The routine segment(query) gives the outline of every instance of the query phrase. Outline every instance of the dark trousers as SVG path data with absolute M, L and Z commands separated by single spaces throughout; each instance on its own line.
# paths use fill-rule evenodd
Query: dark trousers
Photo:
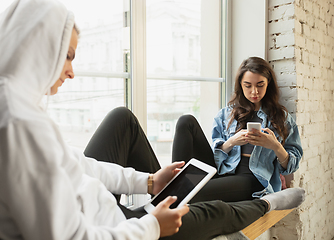
M 135 116 L 127 108 L 117 108 L 110 112 L 103 121 L 93 136 L 84 152 L 86 156 L 92 157 L 98 160 L 116 163 L 126 167 L 133 167 L 139 171 L 155 173 L 160 167 L 158 161 L 148 141 Z M 219 235 L 232 233 L 242 229 L 265 214 L 269 204 L 262 200 L 247 201 L 235 203 L 226 203 L 220 200 L 200 202 L 189 205 L 190 211 L 182 219 L 182 225 L 178 233 L 171 236 L 162 238 L 167 240 L 186 239 L 197 239 L 202 240 L 207 239 L 211 239 Z M 120 205 L 120 207 L 127 218 L 135 217 L 139 218 L 146 214 L 142 208 L 137 211 L 130 210 Z
M 116 163 L 124 167 L 132 167 L 139 171 L 153 173 L 161 168 L 159 163 L 145 135 L 136 117 L 126 108 L 120 107 L 109 112 L 96 131 L 90 140 L 84 152 L 86 156 L 94 158 L 100 161 Z
M 191 201 L 191 203 L 204 201 L 215 200 L 219 199 L 225 202 L 234 202 L 254 199 L 252 193 L 265 189 L 249 169 L 249 158 L 243 156 L 236 170 L 235 174 L 220 175 L 216 174 L 196 195 Z M 178 161 L 182 160 L 188 162 L 191 158 L 195 158 L 216 168 L 213 152 L 197 120 L 191 115 L 184 115 L 178 120 L 173 144 L 172 161 Z

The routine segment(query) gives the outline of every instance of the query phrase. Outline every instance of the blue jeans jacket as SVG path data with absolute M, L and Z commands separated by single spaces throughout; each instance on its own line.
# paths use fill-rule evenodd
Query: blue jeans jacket
M 253 193 L 253 197 L 260 197 L 266 194 L 276 192 L 281 190 L 281 185 L 280 174 L 287 175 L 296 171 L 299 167 L 299 163 L 303 153 L 298 128 L 294 120 L 290 114 L 288 114 L 286 122 L 288 129 L 288 136 L 283 147 L 285 148 L 289 155 L 289 162 L 286 170 L 281 166 L 278 161 L 274 151 L 260 146 L 255 146 L 250 157 L 249 168 L 264 187 L 263 191 Z M 233 174 L 241 158 L 241 146 L 234 146 L 230 152 L 226 153 L 219 148 L 224 142 L 235 134 L 237 125 L 237 121 L 235 119 L 227 130 L 227 127 L 230 119 L 231 107 L 227 107 L 220 110 L 214 121 L 212 133 L 213 144 L 212 146 L 214 153 L 215 162 L 218 170 L 218 174 L 223 175 L 228 173 Z M 257 113 L 258 117 L 262 119 L 262 129 L 267 127 L 274 132 L 279 141 L 282 141 L 272 126 L 265 113 L 261 108 Z

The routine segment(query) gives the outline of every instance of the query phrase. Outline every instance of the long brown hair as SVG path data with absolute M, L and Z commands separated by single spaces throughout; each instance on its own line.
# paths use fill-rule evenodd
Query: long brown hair
M 265 95 L 261 101 L 261 105 L 263 110 L 267 115 L 270 122 L 284 142 L 288 134 L 287 128 L 285 125 L 285 121 L 287 117 L 287 110 L 284 106 L 279 103 L 279 90 L 275 74 L 268 62 L 261 58 L 257 57 L 250 57 L 242 62 L 237 72 L 235 80 L 234 94 L 228 104 L 232 108 L 231 117 L 228 127 L 230 127 L 233 120 L 237 120 L 237 132 L 245 128 L 247 121 L 253 116 L 255 109 L 255 105 L 251 102 L 245 97 L 242 89 L 241 82 L 245 72 L 249 71 L 256 74 L 259 74 L 264 77 L 268 80 L 268 84 L 267 89 Z

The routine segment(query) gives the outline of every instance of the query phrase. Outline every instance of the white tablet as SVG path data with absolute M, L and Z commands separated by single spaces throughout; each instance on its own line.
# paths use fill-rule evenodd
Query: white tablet
M 149 213 L 162 201 L 169 196 L 177 196 L 177 200 L 169 208 L 175 208 L 180 207 L 188 203 L 195 195 L 213 176 L 216 172 L 216 168 L 199 161 L 195 159 L 191 159 L 181 170 L 180 172 L 176 174 L 172 180 L 156 195 L 143 208 Z

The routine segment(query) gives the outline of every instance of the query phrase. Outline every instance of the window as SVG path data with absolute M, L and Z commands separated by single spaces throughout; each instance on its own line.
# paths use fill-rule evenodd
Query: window
M 165 165 L 171 162 L 171 152 L 175 126 L 178 118 L 184 114 L 192 114 L 198 119 L 209 141 L 213 118 L 221 107 L 223 98 L 225 100 L 224 83 L 222 76 L 222 65 L 225 59 L 223 55 L 221 12 L 222 1 L 190 0 L 146 0 L 147 78 L 147 134 L 153 148 L 161 164 Z M 167 122 L 172 128 L 168 134 L 165 128 Z
M 143 127 L 162 166 L 171 161 L 171 151 L 176 121 L 183 114 L 192 114 L 198 119 L 209 140 L 213 118 L 221 107 L 225 105 L 225 20 L 226 0 L 98 0 L 92 1 L 70 0 L 60 0 L 73 11 L 80 31 L 79 44 L 73 64 L 75 78 L 66 82 L 55 96 L 49 97 L 48 114 L 58 125 L 66 141 L 71 145 L 84 149 L 92 135 L 106 114 L 112 109 L 119 106 L 126 106 L 133 110 Z M 147 199 L 142 200 L 134 199 L 130 196 L 125 200 L 129 206 L 135 201 L 137 205 L 144 204 Z M 0 12 L 8 6 L 14 0 L 2 0 L 0 4 Z
M 79 42 L 76 54 L 76 58 L 73 63 L 75 78 L 71 80 L 68 79 L 55 96 L 50 97 L 48 107 L 48 111 L 50 115 L 59 126 L 62 133 L 68 143 L 77 147 L 84 149 L 90 138 L 106 114 L 113 108 L 126 105 L 125 98 L 125 81 L 129 78 L 129 74 L 126 70 L 126 63 L 124 60 L 129 51 L 130 39 L 125 36 L 124 19 L 124 8 L 129 7 L 129 1 L 109 0 L 86 1 L 70 0 L 62 0 L 69 9 L 73 9 L 75 16 L 76 22 L 80 30 Z
M 138 1 L 100 0 L 92 2 L 85 2 L 74 0 L 62 0 L 69 9 L 73 9 L 77 23 L 81 31 L 76 57 L 73 63 L 76 77 L 72 80 L 68 80 L 59 90 L 58 94 L 50 98 L 48 110 L 51 117 L 56 121 L 68 143 L 83 149 L 106 114 L 112 109 L 119 106 L 126 106 L 133 110 L 141 122 L 162 166 L 171 161 L 171 150 L 176 121 L 182 114 L 192 114 L 198 119 L 209 140 L 213 118 L 224 103 L 225 95 L 224 68 L 225 64 L 224 45 L 224 7 L 225 1 L 185 0 L 154 0 Z M 138 38 L 143 38 L 142 45 L 138 45 Z M 137 65 L 141 63 L 144 58 L 144 65 Z M 168 122 L 169 130 L 165 130 Z M 161 127 L 161 123 L 164 127 L 163 132 Z M 76 8 L 79 3 L 81 8 Z M 136 19 L 130 19 L 135 15 Z

